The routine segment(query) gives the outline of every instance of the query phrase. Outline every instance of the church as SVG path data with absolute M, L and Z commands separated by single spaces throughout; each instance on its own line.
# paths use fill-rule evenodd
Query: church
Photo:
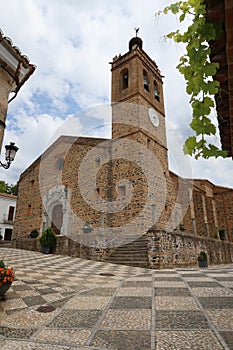
M 32 239 L 25 238 L 31 230 L 36 229 L 41 233 L 47 227 L 52 226 L 58 238 L 55 253 L 102 261 L 154 268 L 195 265 L 198 253 L 203 250 L 207 253 L 209 263 L 224 263 L 233 262 L 233 245 L 232 241 L 233 227 L 233 189 L 217 186 L 207 180 L 183 178 L 169 170 L 162 74 L 157 65 L 143 49 L 143 41 L 137 34 L 129 42 L 129 49 L 125 54 L 115 56 L 111 63 L 112 80 L 111 97 L 112 139 L 74 136 L 61 136 L 36 160 L 21 174 L 19 182 L 14 235 L 18 249 L 40 250 L 38 238 Z M 84 230 L 88 228 L 89 234 Z

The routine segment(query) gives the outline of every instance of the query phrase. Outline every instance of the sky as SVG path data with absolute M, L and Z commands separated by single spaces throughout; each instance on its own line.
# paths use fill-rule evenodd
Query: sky
M 24 85 L 15 99 L 8 105 L 7 124 L 3 145 L 13 140 L 19 148 L 17 155 L 9 170 L 0 169 L 0 179 L 14 185 L 18 180 L 20 175 L 34 160 L 38 158 L 58 133 L 65 134 L 72 133 L 66 123 L 75 116 L 77 136 L 110 137 L 110 113 L 96 113 L 94 120 L 86 111 L 97 107 L 102 112 L 102 105 L 111 103 L 111 67 L 109 63 L 115 55 L 127 53 L 128 49 L 128 42 L 135 35 L 134 28 L 140 27 L 139 35 L 143 41 L 143 49 L 157 64 L 163 76 L 166 120 L 172 132 L 167 134 L 170 170 L 179 172 L 173 159 L 174 140 L 171 134 L 176 133 L 181 141 L 181 147 L 186 138 L 192 134 L 189 125 L 191 121 L 191 110 L 185 88 L 185 81 L 176 68 L 180 57 L 183 53 L 183 48 L 163 39 L 164 35 L 177 28 L 179 22 L 172 14 L 157 18 L 154 14 L 172 1 L 170 0 L 157 0 L 153 1 L 137 0 L 68 0 L 64 1 L 48 0 L 1 0 L 0 26 L 5 36 L 10 37 L 14 45 L 20 48 L 21 53 L 29 57 L 30 62 L 37 66 L 35 72 Z M 189 156 L 193 177 L 207 179 L 217 185 L 233 187 L 232 166 L 232 159 L 222 159 L 194 160 Z M 213 121 L 217 123 L 215 110 L 212 114 Z M 219 145 L 219 138 L 215 136 L 214 141 Z M 3 162 L 4 154 L 2 150 L 1 158 Z

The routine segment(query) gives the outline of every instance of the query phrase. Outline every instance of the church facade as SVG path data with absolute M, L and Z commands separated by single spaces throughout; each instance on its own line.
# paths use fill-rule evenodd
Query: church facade
M 130 40 L 128 52 L 123 55 L 115 56 L 112 61 L 112 102 L 111 106 L 112 122 L 112 139 L 81 137 L 61 136 L 27 169 L 20 176 L 14 232 L 18 247 L 29 249 L 39 249 L 38 240 L 29 240 L 24 238 L 31 230 L 37 228 L 41 233 L 47 226 L 52 226 L 58 236 L 57 252 L 100 260 L 105 260 L 120 246 L 135 241 L 141 236 L 146 236 L 148 252 L 148 267 L 161 267 L 194 264 L 199 250 L 206 250 L 210 258 L 210 262 L 231 262 L 233 258 L 232 236 L 233 232 L 233 189 L 217 186 L 206 180 L 183 179 L 169 170 L 162 76 L 156 64 L 143 49 L 142 40 L 136 36 Z M 84 233 L 84 225 L 92 227 L 89 234 Z

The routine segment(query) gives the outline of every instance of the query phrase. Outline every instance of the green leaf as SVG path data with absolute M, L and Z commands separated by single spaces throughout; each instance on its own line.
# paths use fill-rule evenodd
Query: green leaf
M 191 155 L 193 154 L 193 150 L 194 150 L 197 144 L 196 137 L 194 136 L 189 137 L 186 141 L 183 147 L 184 154 L 188 155 L 187 154 Z
M 220 25 L 213 22 L 206 18 L 206 3 L 202 0 L 187 0 L 185 1 L 178 1 L 164 8 L 164 13 L 171 12 L 176 15 L 179 14 L 179 21 L 183 22 L 187 15 L 193 14 L 192 21 L 187 30 L 182 33 L 179 29 L 174 32 L 169 33 L 167 37 L 177 43 L 184 43 L 186 48 L 185 54 L 180 57 L 180 61 L 177 68 L 184 77 L 186 82 L 186 90 L 190 97 L 190 101 L 193 112 L 193 119 L 189 126 L 194 130 L 196 136 L 191 136 L 185 141 L 184 148 L 184 153 L 192 155 L 197 159 L 200 157 L 206 158 L 213 157 L 226 156 L 227 152 L 219 149 L 215 145 L 207 144 L 206 138 L 207 136 L 216 134 L 216 128 L 209 117 L 211 110 L 214 106 L 214 96 L 218 91 L 220 85 L 218 81 L 214 80 L 219 64 L 210 62 L 209 56 L 211 51 L 208 42 L 217 39 L 220 34 Z

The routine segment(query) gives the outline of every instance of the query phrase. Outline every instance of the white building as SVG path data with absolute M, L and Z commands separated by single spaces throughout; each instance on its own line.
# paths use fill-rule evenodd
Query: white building
M 4 193 L 0 193 L 0 237 L 2 237 L 2 240 L 11 240 L 12 238 L 13 227 L 15 216 L 16 206 L 17 196 L 16 196 L 9 194 Z

